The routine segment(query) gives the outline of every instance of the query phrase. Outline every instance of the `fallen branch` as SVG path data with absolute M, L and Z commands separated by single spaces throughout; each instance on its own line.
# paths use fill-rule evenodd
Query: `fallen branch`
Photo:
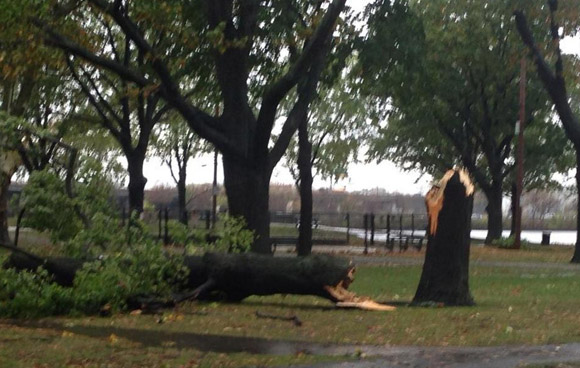
M 255 314 L 257 318 L 270 319 L 286 321 L 288 321 L 292 322 L 295 326 L 299 327 L 303 324 L 301 320 L 295 315 L 286 317 L 287 316 L 281 316 L 263 313 L 259 311 L 256 311 Z

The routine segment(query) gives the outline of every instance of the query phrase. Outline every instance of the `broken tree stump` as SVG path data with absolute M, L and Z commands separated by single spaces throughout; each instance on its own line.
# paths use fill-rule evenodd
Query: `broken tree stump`
M 429 304 L 433 303 L 447 305 L 474 305 L 474 301 L 470 293 L 468 280 L 470 243 L 471 221 L 474 188 L 467 173 L 463 170 L 449 170 L 443 177 L 426 195 L 426 203 L 429 220 L 427 250 L 419 285 L 413 300 L 412 304 L 416 305 Z

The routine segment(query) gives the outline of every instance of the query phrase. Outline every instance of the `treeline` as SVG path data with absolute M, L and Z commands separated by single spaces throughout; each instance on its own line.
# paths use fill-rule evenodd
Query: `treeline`
M 425 213 L 424 195 L 419 193 L 415 194 L 390 193 L 380 188 L 354 192 L 338 191 L 325 188 L 313 190 L 313 213 L 362 213 L 421 214 Z M 269 204 L 271 212 L 300 212 L 300 198 L 295 186 L 276 184 L 270 187 L 270 200 Z M 146 191 L 146 199 L 155 209 L 168 208 L 177 211 L 177 193 L 174 186 L 156 186 Z M 212 184 L 207 184 L 187 185 L 188 210 L 195 211 L 210 209 L 212 204 Z M 474 214 L 483 215 L 486 205 L 484 196 L 477 195 L 474 206 Z M 224 189 L 220 188 L 217 202 L 220 211 L 228 208 Z

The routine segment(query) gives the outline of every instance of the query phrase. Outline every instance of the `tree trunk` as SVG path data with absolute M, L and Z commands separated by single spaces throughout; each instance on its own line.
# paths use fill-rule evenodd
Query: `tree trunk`
M 518 202 L 516 197 L 517 195 L 517 188 L 515 183 L 516 182 L 512 183 L 510 194 L 511 194 L 511 201 L 510 206 L 511 218 L 510 233 L 510 237 L 515 236 L 516 226 L 516 210 L 517 202 Z
M 297 252 L 298 256 L 305 256 L 311 254 L 312 248 L 312 224 L 313 216 L 312 212 L 313 208 L 312 185 L 313 180 L 312 171 L 312 145 L 309 139 L 307 126 L 308 120 L 304 118 L 299 127 L 298 135 L 299 140 L 298 166 L 300 178 L 300 198 L 301 202 L 300 213 L 300 221 L 299 234 L 297 248 Z
M 8 230 L 8 191 L 11 181 L 11 175 L 7 175 L 3 173 L 0 173 L 0 242 L 7 243 L 11 243 Z
M 577 205 L 577 234 L 574 253 L 570 263 L 580 263 L 580 188 L 580 147 L 576 147 L 576 156 L 577 164 L 576 162 L 577 167 L 576 177 L 577 194 L 578 198 Z
M 335 302 L 344 301 L 355 301 L 355 295 L 346 290 L 353 281 L 354 266 L 348 259 L 323 255 L 294 258 L 287 257 L 279 258 L 256 254 L 232 254 L 208 253 L 203 256 L 188 256 L 184 258 L 184 264 L 190 271 L 186 283 L 174 286 L 194 291 L 178 298 L 177 301 L 193 298 L 198 299 L 211 298 L 214 291 L 231 301 L 240 301 L 249 296 L 256 295 L 290 294 L 319 296 Z M 35 271 L 40 267 L 44 267 L 58 285 L 68 287 L 73 285 L 76 274 L 86 262 L 75 258 L 53 257 L 43 258 L 14 247 L 3 246 L 12 250 L 12 254 L 2 266 L 19 270 Z
M 333 292 L 332 288 L 338 287 L 346 290 L 353 279 L 354 266 L 348 259 L 321 255 L 294 258 L 286 257 L 281 258 L 249 253 L 243 254 L 229 254 L 207 253 L 202 257 L 186 257 L 185 264 L 188 268 L 196 271 L 191 273 L 185 287 L 189 289 L 195 289 L 199 291 L 194 297 L 203 299 L 215 291 L 225 295 L 228 300 L 235 301 L 240 301 L 251 295 L 293 294 L 300 295 L 312 295 L 322 297 L 335 302 L 340 301 L 340 296 Z
M 224 185 L 226 189 L 229 209 L 229 214 L 233 216 L 241 216 L 245 219 L 248 229 L 254 231 L 254 241 L 251 248 L 251 252 L 266 254 L 272 254 L 270 240 L 269 191 L 269 184 L 271 172 L 266 165 L 257 163 L 251 166 L 244 165 L 241 161 L 233 157 L 223 154 L 224 176 Z
M 134 212 L 142 213 L 144 208 L 144 191 L 147 180 L 143 174 L 144 155 L 136 154 L 126 155 L 128 166 L 129 181 L 128 188 L 129 205 L 130 215 Z
M 474 301 L 470 293 L 468 280 L 469 274 L 469 262 L 471 219 L 473 203 L 473 187 L 466 172 L 449 170 L 440 182 L 440 186 L 434 186 L 426 196 L 427 209 L 429 218 L 427 251 L 419 285 L 412 304 L 435 303 L 442 303 L 446 305 L 473 305 Z
M 491 244 L 495 240 L 500 239 L 502 235 L 503 225 L 502 202 L 502 190 L 500 185 L 494 185 L 491 191 L 487 192 L 486 195 L 488 202 L 486 209 L 488 216 L 487 237 L 486 235 L 485 244 L 487 245 Z
M 179 176 L 177 184 L 178 198 L 179 221 L 186 226 L 188 222 L 186 203 L 186 173 L 180 169 L 179 172 Z

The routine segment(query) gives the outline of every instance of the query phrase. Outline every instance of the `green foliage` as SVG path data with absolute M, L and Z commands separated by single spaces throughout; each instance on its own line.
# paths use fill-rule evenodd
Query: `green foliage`
M 176 220 L 169 220 L 167 226 L 168 224 L 168 231 L 171 237 L 172 243 L 182 245 L 187 245 L 190 241 L 192 237 L 192 233 L 186 225 Z
M 74 237 L 65 243 L 64 251 L 68 256 L 75 257 L 83 257 L 87 256 L 87 251 L 91 254 L 96 255 L 96 252 L 102 252 L 105 248 L 114 249 L 119 249 L 126 244 L 127 237 L 126 230 L 121 227 L 119 221 L 115 218 L 110 217 L 98 211 L 91 219 L 91 226 L 80 230 Z
M 46 170 L 33 172 L 30 176 L 27 184 L 22 191 L 21 200 L 22 205 L 27 209 L 26 215 L 23 221 L 23 226 L 30 227 L 42 231 L 48 231 L 53 241 L 68 240 L 80 231 L 82 224 L 75 214 L 75 202 L 67 195 L 64 182 L 54 173 Z
M 493 240 L 492 245 L 496 246 L 501 249 L 512 249 L 514 248 L 515 236 L 512 236 L 508 237 L 503 237 L 499 239 Z M 530 242 L 526 240 L 522 239 L 521 238 L 520 245 L 521 243 L 521 248 L 526 249 L 530 249 L 532 246 Z
M 123 252 L 119 252 L 105 256 L 102 260 L 89 263 L 78 273 L 73 290 L 75 297 L 75 308 L 86 313 L 96 313 L 103 305 L 107 304 L 115 311 L 121 311 L 126 309 L 126 302 L 130 297 L 142 295 L 155 296 L 162 298 L 168 297 L 176 285 L 187 276 L 187 271 L 180 257 L 176 256 L 168 256 L 159 245 L 147 242 L 142 245 L 132 247 Z
M 220 251 L 226 251 L 229 253 L 240 253 L 247 252 L 250 248 L 254 240 L 254 232 L 247 229 L 246 222 L 243 217 L 225 216 L 223 228 L 218 233 L 218 239 L 215 245 L 215 250 Z
M 114 244 L 126 237 L 119 237 L 118 224 L 113 219 L 117 217 L 116 209 L 112 205 L 114 188 L 112 174 L 108 172 L 101 162 L 90 157 L 83 157 L 78 173 L 76 174 L 73 197 L 67 191 L 63 180 L 53 169 L 47 169 L 40 171 L 34 171 L 30 176 L 27 184 L 24 188 L 19 204 L 27 209 L 23 221 L 23 225 L 41 231 L 48 231 L 53 241 L 69 241 L 75 239 L 74 243 L 93 244 L 103 247 L 109 244 Z M 81 211 L 90 221 L 90 226 L 86 229 L 78 216 Z
M 64 288 L 56 284 L 51 282 L 50 278 L 45 270 L 40 269 L 35 272 L 18 272 L 13 269 L 6 269 L 0 268 L 0 315 L 10 317 L 34 317 L 66 313 L 73 306 L 72 295 L 72 290 Z
M 113 311 L 126 311 L 128 299 L 136 296 L 145 295 L 162 299 L 170 297 L 171 293 L 187 275 L 187 270 L 180 256 L 168 256 L 159 245 L 146 242 L 136 246 L 125 248 L 124 252 L 118 252 L 107 254 L 100 259 L 86 263 L 82 270 L 77 272 L 73 287 L 67 288 L 54 284 L 45 269 L 39 269 L 34 272 L 23 271 L 17 272 L 13 269 L 0 269 L 0 315 L 12 317 L 33 317 L 63 314 L 96 314 L 106 305 Z
M 503 179 L 513 171 L 514 133 L 514 122 L 518 120 L 518 109 L 520 57 L 526 53 L 511 20 L 513 8 L 520 5 L 532 12 L 538 5 L 514 0 L 493 3 L 469 0 L 437 1 L 398 1 L 378 1 L 368 8 L 369 22 L 368 37 L 361 46 L 360 57 L 367 93 L 382 99 L 376 106 L 377 121 L 375 135 L 369 151 L 371 160 L 391 159 L 405 169 L 416 169 L 436 176 L 450 167 L 458 164 L 468 169 L 480 187 L 489 191 L 492 186 L 501 187 Z M 539 185 L 550 186 L 553 172 L 566 173 L 573 163 L 571 152 L 560 129 L 553 129 L 551 106 L 536 75 L 528 75 L 526 111 L 527 120 L 526 141 L 526 184 L 528 188 Z M 387 118 L 389 123 L 380 123 Z

